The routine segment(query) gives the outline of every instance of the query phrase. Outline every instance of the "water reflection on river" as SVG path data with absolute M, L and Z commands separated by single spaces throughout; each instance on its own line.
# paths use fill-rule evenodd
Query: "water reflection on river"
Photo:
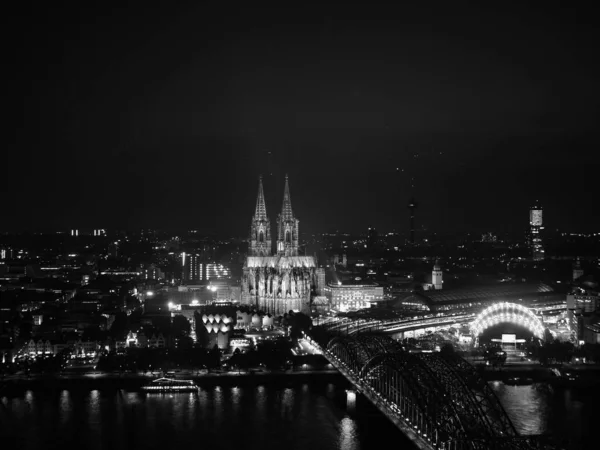
M 412 448 L 411 444 L 389 421 L 367 404 L 350 413 L 346 410 L 346 387 L 332 384 L 301 384 L 288 387 L 263 386 L 215 387 L 200 390 L 198 394 L 180 394 L 164 395 L 121 391 L 75 390 L 52 392 L 28 391 L 15 398 L 0 398 L 0 441 L 7 444 L 6 448 L 39 450 L 72 448 L 85 449 L 148 449 L 208 448 L 212 449 L 251 448 L 286 450 L 355 450 L 376 448 L 384 441 L 399 443 L 404 448 Z
M 592 436 L 595 432 L 595 425 L 600 419 L 600 414 L 596 406 L 600 400 L 600 392 L 596 389 L 579 390 L 559 388 L 555 389 L 543 383 L 526 386 L 509 386 L 497 381 L 490 384 L 500 400 L 519 433 L 524 435 L 545 434 L 550 434 L 556 437 L 559 442 L 564 442 L 568 449 L 577 449 L 584 448 L 584 435 Z
M 50 392 L 28 391 L 18 397 L 0 397 L 0 441 L 11 449 L 62 449 L 66 448 L 91 449 L 170 449 L 206 446 L 216 450 L 234 448 L 337 450 L 355 450 L 379 448 L 383 442 L 393 442 L 395 448 L 414 448 L 404 436 L 363 398 L 359 398 L 355 408 L 347 409 L 345 386 L 330 384 L 301 384 L 286 387 L 266 386 L 215 387 L 200 390 L 198 394 L 149 395 L 128 391 L 68 390 Z M 551 433 L 569 440 L 569 449 L 583 448 L 583 436 L 593 434 L 593 423 L 599 422 L 598 392 L 583 392 L 564 389 L 553 390 L 544 385 L 524 386 L 507 386 L 499 382 L 492 382 L 491 386 L 497 394 L 519 432 L 523 434 Z

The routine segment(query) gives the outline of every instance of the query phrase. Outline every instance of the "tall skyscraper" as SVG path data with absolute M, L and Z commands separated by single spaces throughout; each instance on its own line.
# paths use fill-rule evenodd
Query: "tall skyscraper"
M 530 208 L 530 217 L 529 244 L 533 260 L 544 260 L 544 251 L 542 239 L 542 234 L 544 229 L 543 224 L 543 208 L 537 205 Z
M 188 253 L 184 252 L 181 254 L 182 272 L 182 282 L 185 284 L 198 282 L 203 280 L 203 266 L 202 262 L 201 255 L 194 253 Z

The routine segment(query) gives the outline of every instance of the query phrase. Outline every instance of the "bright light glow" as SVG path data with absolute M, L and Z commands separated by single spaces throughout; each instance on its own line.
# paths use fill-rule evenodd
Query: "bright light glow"
M 154 292 L 152 291 L 148 291 L 147 290 L 146 295 L 150 297 L 154 295 Z
M 193 299 L 191 303 L 193 305 L 198 305 L 199 303 L 200 302 L 196 299 Z
M 168 305 L 169 309 L 173 309 L 174 308 L 174 304 L 173 302 L 169 302 Z
M 352 390 L 346 390 L 347 396 L 347 400 L 350 402 L 355 402 L 356 400 L 356 392 Z
M 503 302 L 505 303 L 497 303 L 487 308 L 479 314 L 471 324 L 471 331 L 477 336 L 483 333 L 484 330 L 495 325 L 505 322 L 513 323 L 529 329 L 536 337 L 543 339 L 544 335 L 544 326 L 540 320 L 530 309 L 519 304 Z
M 215 292 L 217 289 L 217 287 L 215 286 L 210 286 L 210 290 L 213 292 Z
M 533 208 L 530 211 L 530 225 L 533 226 L 542 226 L 543 222 L 543 209 Z

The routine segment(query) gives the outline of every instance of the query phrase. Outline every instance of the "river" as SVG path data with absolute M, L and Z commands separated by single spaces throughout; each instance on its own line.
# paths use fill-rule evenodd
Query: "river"
M 29 390 L 14 396 L 0 397 L 0 440 L 7 448 L 37 450 L 76 448 L 80 450 L 94 449 L 165 449 L 206 448 L 217 449 L 342 450 L 377 449 L 384 443 L 393 443 L 395 448 L 414 448 L 401 432 L 362 397 L 354 407 L 346 402 L 346 383 L 316 382 L 298 383 L 285 386 L 268 385 L 248 386 L 213 386 L 201 389 L 198 394 L 144 394 L 140 392 L 121 390 L 92 390 L 79 388 L 66 390 Z M 552 432 L 569 439 L 569 449 L 583 448 L 582 437 L 592 433 L 592 423 L 598 422 L 598 393 L 585 395 L 569 390 L 557 390 L 528 386 L 506 386 L 499 382 L 491 382 L 493 387 L 519 431 L 524 434 Z

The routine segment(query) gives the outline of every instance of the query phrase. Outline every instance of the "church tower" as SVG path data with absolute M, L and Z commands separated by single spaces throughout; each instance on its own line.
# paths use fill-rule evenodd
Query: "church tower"
M 271 240 L 270 221 L 268 220 L 262 182 L 262 175 L 259 178 L 259 186 L 255 213 L 252 222 L 250 230 L 248 256 L 271 256 Z
M 298 256 L 299 228 L 299 222 L 294 216 L 292 210 L 288 179 L 287 174 L 285 180 L 284 197 L 283 199 L 282 210 L 277 220 L 278 237 L 277 240 L 277 255 L 284 256 Z
M 438 260 L 436 260 L 432 271 L 432 280 L 433 288 L 436 290 L 441 290 L 443 286 L 443 272 L 442 272 L 440 264 Z

